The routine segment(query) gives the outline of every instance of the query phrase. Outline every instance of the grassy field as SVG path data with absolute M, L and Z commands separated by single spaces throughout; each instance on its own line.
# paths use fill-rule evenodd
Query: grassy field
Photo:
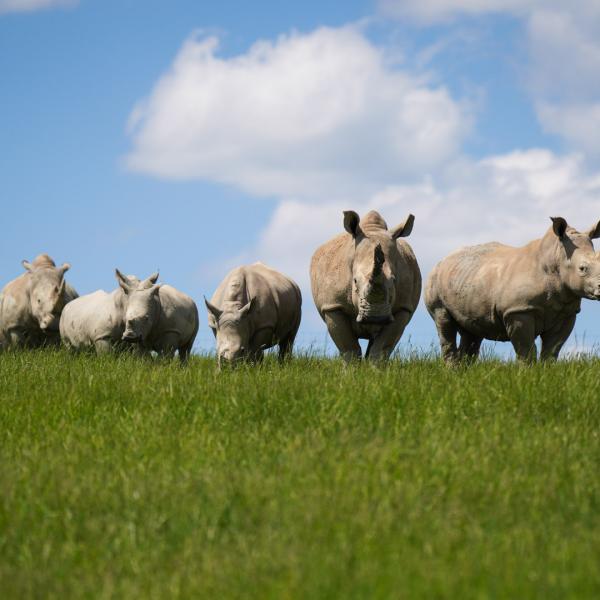
M 47 351 L 0 355 L 0 588 L 2 598 L 462 598 L 600 598 L 600 362 L 591 360 L 525 367 L 491 361 L 450 370 L 434 360 L 395 361 L 383 369 L 360 364 L 347 368 L 335 360 L 304 358 L 283 367 L 269 360 L 261 367 L 217 374 L 210 358 L 195 357 L 188 368 L 127 357 L 99 358 Z

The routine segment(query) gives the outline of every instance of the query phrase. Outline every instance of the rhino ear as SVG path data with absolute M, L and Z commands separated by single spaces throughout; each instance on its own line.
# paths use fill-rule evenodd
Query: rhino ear
M 566 232 L 568 225 L 566 220 L 562 217 L 550 217 L 552 221 L 553 225 L 553 230 L 556 236 L 562 239 Z
M 391 233 L 393 239 L 397 239 L 401 237 L 406 237 L 410 235 L 412 231 L 414 224 L 415 217 L 411 214 L 409 214 L 405 221 L 392 229 Z
M 156 282 L 157 281 L 159 276 L 159 272 L 155 272 L 150 276 L 143 281 L 140 286 L 141 289 L 148 289 L 152 287 Z
M 117 281 L 118 282 L 120 286 L 126 294 L 130 292 L 131 288 L 130 282 L 129 282 L 128 278 L 121 273 L 118 269 L 115 269 L 115 273 Z
M 600 221 L 598 221 L 594 226 L 587 231 L 587 235 L 588 235 L 590 239 L 596 239 L 600 237 Z
M 345 230 L 349 233 L 355 238 L 357 237 L 360 231 L 359 223 L 360 219 L 359 215 L 355 211 L 349 210 L 343 212 L 344 216 L 344 220 L 343 222 Z
M 23 261 L 22 259 L 22 265 L 26 270 L 30 272 L 33 271 L 34 267 L 32 266 L 30 262 L 24 259 Z
M 240 316 L 244 316 L 248 314 L 251 310 L 253 306 L 254 302 L 254 297 L 252 297 L 248 303 L 239 310 Z
M 219 309 L 208 301 L 205 296 L 204 298 L 205 304 L 209 312 L 214 318 L 217 323 L 223 313 L 223 311 Z

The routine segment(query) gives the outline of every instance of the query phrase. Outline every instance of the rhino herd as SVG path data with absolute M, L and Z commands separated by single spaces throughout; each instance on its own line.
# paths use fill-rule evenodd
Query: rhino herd
M 573 328 L 583 298 L 600 300 L 600 254 L 595 253 L 591 240 L 600 237 L 600 222 L 584 233 L 576 230 L 557 216 L 544 236 L 522 247 L 510 247 L 496 242 L 457 249 L 434 267 L 425 284 L 424 301 L 438 331 L 443 359 L 449 363 L 477 357 L 483 339 L 511 342 L 519 360 L 534 361 L 537 357 L 535 338 L 541 337 L 541 359 L 556 359 Z M 46 253 L 31 262 L 23 261 L 24 272 L 0 291 L 0 348 L 63 344 L 74 350 L 90 349 L 100 353 L 126 350 L 172 357 L 177 352 L 182 363 L 188 360 L 199 326 L 198 309 L 192 298 L 169 285 L 158 283 L 158 272 L 144 279 L 115 270 L 118 287 L 110 293 L 100 290 L 80 297 L 65 279 L 69 264 L 58 267 Z M 314 303 L 342 357 L 347 361 L 361 358 L 360 338 L 368 340 L 365 358 L 378 361 L 389 359 L 419 303 L 423 281 L 413 249 L 403 238 L 411 234 L 415 220 L 413 215 L 391 230 L 378 212 L 372 210 L 361 218 L 355 211 L 344 211 L 343 232 L 316 249 L 309 268 Z M 234 268 L 220 284 L 210 300 L 205 299 L 209 326 L 215 335 L 218 365 L 261 361 L 264 351 L 277 345 L 281 361 L 291 355 L 301 319 L 302 296 L 298 285 L 288 277 L 260 263 Z

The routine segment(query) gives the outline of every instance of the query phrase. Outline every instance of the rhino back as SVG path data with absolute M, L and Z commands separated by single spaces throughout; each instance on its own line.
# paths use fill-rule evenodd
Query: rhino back
M 352 260 L 354 249 L 354 243 L 351 235 L 344 233 L 335 237 L 319 247 L 313 255 L 310 267 L 311 288 L 314 301 L 317 309 L 322 316 L 324 311 L 338 309 L 352 310 Z
M 70 345 L 76 347 L 92 346 L 98 339 L 108 339 L 115 342 L 119 340 L 124 329 L 124 312 L 120 307 L 119 297 L 121 293 L 119 289 L 109 294 L 101 289 L 93 293 L 77 297 L 66 305 L 63 310 L 60 321 L 61 338 Z
M 428 280 L 426 302 L 430 311 L 437 301 L 447 308 L 460 327 L 475 334 L 491 339 L 507 340 L 504 319 L 510 312 L 535 311 L 543 307 L 546 287 L 545 275 L 539 270 L 533 246 L 515 248 L 494 242 L 460 249 L 448 256 L 435 267 Z
M 168 333 L 176 333 L 179 337 L 179 341 L 181 345 L 193 342 L 198 330 L 199 322 L 197 306 L 191 297 L 171 286 L 165 284 L 160 287 L 159 291 L 159 295 L 161 310 L 159 321 L 153 332 L 152 338 L 159 343 L 161 338 Z
M 280 340 L 293 330 L 295 331 L 299 325 L 301 312 L 301 296 L 299 288 L 295 282 L 281 273 L 261 263 L 257 263 L 245 267 L 245 280 L 248 299 L 254 298 L 254 304 L 251 316 L 254 331 L 268 327 L 273 328 L 275 340 Z
M 395 282 L 396 294 L 393 308 L 393 312 L 400 310 L 409 310 L 411 313 L 415 311 L 418 305 L 421 294 L 422 284 L 422 278 L 420 269 L 415 255 L 410 245 L 405 240 L 399 239 L 395 243 L 398 251 L 398 256 L 392 260 L 392 271 L 395 277 Z
M 0 303 L 0 326 L 3 331 L 7 331 L 13 327 L 38 327 L 32 316 L 29 298 L 29 286 L 30 278 L 26 272 L 6 284 L 2 291 L 2 299 Z

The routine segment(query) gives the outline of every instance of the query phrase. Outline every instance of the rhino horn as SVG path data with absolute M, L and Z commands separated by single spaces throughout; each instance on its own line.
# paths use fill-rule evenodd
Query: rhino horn
M 380 244 L 377 244 L 374 250 L 374 260 L 373 277 L 377 277 L 381 274 L 383 265 L 385 261 L 385 257 L 384 253 Z

